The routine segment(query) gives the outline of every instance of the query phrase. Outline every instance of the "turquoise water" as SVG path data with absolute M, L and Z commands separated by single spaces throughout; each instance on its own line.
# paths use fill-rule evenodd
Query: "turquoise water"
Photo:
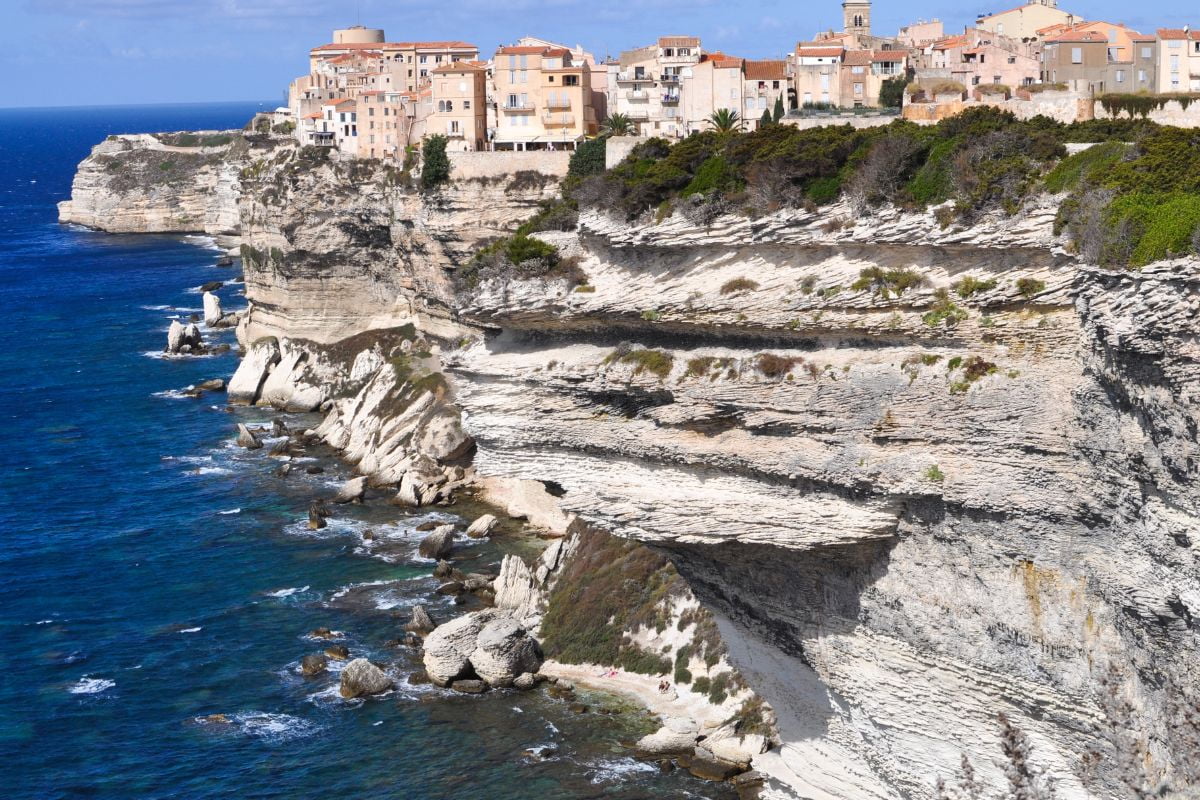
M 173 391 L 211 377 L 229 377 L 236 365 L 235 355 L 170 360 L 159 357 L 169 320 L 200 311 L 199 283 L 235 278 L 237 269 L 215 267 L 216 253 L 204 239 L 157 236 L 110 236 L 57 225 L 54 203 L 67 196 L 74 165 L 108 133 L 240 126 L 256 108 L 255 104 L 0 112 L 0 278 L 5 316 L 0 338 L 5 439 L 0 474 L 0 738 L 10 798 L 394 797 L 399 798 L 730 797 L 728 790 L 676 773 L 666 776 L 628 756 L 625 746 L 651 725 L 641 712 L 575 715 L 540 693 L 495 692 L 472 698 L 403 683 L 416 664 L 412 654 L 391 644 L 413 603 L 422 602 L 442 620 L 459 611 L 433 595 L 430 565 L 415 558 L 416 525 L 430 517 L 403 513 L 381 502 L 337 510 L 329 529 L 313 534 L 304 530 L 305 509 L 313 496 L 326 495 L 350 473 L 326 452 L 310 454 L 327 472 L 278 477 L 265 449 L 248 454 L 231 446 L 236 421 L 270 419 L 269 411 L 224 408 L 222 395 L 185 399 Z M 323 646 L 306 635 L 318 625 L 335 629 L 353 653 L 391 662 L 402 686 L 394 694 L 362 703 L 336 697 L 336 675 L 304 680 L 294 671 L 300 657 Z M 464 568 L 483 568 L 528 543 L 514 537 L 465 550 Z M 226 308 L 241 307 L 240 283 L 220 290 Z M 538 744 L 557 748 L 549 761 L 523 755 Z M 370 528 L 380 544 L 367 548 L 360 535 Z M 202 723 L 209 714 L 225 714 L 229 723 Z M 286 415 L 288 425 L 311 425 L 314 420 Z M 209 339 L 234 342 L 227 331 Z

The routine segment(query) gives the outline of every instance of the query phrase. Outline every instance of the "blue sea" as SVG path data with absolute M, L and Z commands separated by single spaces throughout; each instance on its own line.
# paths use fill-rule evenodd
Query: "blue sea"
M 460 696 L 405 681 L 419 666 L 413 653 L 394 644 L 413 604 L 422 602 L 438 620 L 461 612 L 433 592 L 432 565 L 415 556 L 418 523 L 480 513 L 467 506 L 407 515 L 377 497 L 362 506 L 336 507 L 329 528 L 309 533 L 303 521 L 311 498 L 329 495 L 350 473 L 331 453 L 314 450 L 285 478 L 265 449 L 249 452 L 232 447 L 237 422 L 268 423 L 271 411 L 226 408 L 222 393 L 191 399 L 178 391 L 208 378 L 231 376 L 237 355 L 168 359 L 161 356 L 168 324 L 200 311 L 199 284 L 220 279 L 226 309 L 244 307 L 238 267 L 216 267 L 219 252 L 203 237 L 108 235 L 57 224 L 55 202 L 68 197 L 75 165 L 107 134 L 240 127 L 265 103 L 0 111 L 0 288 L 5 315 L 0 330 L 0 407 L 5 433 L 0 474 L 0 738 L 8 798 L 537 798 L 731 797 L 728 789 L 631 759 L 627 745 L 655 726 L 641 710 L 579 714 L 539 692 Z M 352 653 L 391 663 L 399 681 L 396 692 L 366 701 L 343 701 L 337 694 L 337 674 L 303 679 L 296 670 L 299 659 L 330 644 L 308 634 L 329 627 Z M 460 554 L 464 569 L 486 569 L 507 552 L 534 553 L 537 544 L 517 530 Z M 594 694 L 585 701 L 594 708 L 617 708 L 617 699 Z M 317 419 L 283 414 L 289 427 L 311 427 Z M 235 344 L 231 332 L 205 332 L 210 342 Z

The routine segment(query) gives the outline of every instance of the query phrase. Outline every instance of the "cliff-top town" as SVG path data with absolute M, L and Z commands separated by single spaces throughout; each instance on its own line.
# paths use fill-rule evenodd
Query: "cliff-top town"
M 359 26 L 333 31 L 333 41 L 310 50 L 308 73 L 290 83 L 287 106 L 265 116 L 268 123 L 293 133 L 301 143 L 329 147 L 360 157 L 398 159 L 429 134 L 445 135 L 449 151 L 570 150 L 609 123 L 623 133 L 678 138 L 712 127 L 715 114 L 735 112 L 737 127 L 752 131 L 766 119 L 805 126 L 849 122 L 864 126 L 888 123 L 897 114 L 918 122 L 934 122 L 973 104 L 1003 105 L 1023 117 L 1043 113 L 1068 122 L 1080 117 L 1080 100 L 1119 95 L 1171 95 L 1200 91 L 1200 32 L 1186 25 L 1145 34 L 1118 22 L 1088 19 L 1058 7 L 1057 0 L 1042 0 L 977 18 L 975 25 L 949 36 L 939 20 L 913 22 L 891 37 L 872 32 L 870 0 L 844 0 L 844 29 L 819 33 L 779 60 L 756 60 L 705 49 L 699 36 L 668 35 L 604 61 L 582 48 L 528 36 L 500 47 L 486 60 L 477 46 L 463 41 L 388 41 L 383 30 Z

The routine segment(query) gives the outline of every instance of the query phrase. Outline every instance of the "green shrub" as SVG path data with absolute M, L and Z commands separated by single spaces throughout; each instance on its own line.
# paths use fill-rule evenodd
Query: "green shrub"
M 1200 195 L 1175 192 L 1168 195 L 1156 195 L 1136 194 L 1119 197 L 1112 202 L 1109 209 L 1108 225 L 1111 230 L 1131 230 L 1135 239 L 1129 261 L 1135 267 L 1163 259 L 1192 253 L 1192 239 L 1194 232 L 1200 225 Z
M 434 134 L 427 137 L 422 144 L 421 151 L 422 159 L 421 188 L 429 192 L 449 180 L 451 167 L 446 151 L 448 140 L 446 136 L 439 134 Z
M 684 585 L 666 557 L 644 546 L 579 524 L 576 530 L 580 535 L 579 544 L 565 564 L 549 595 L 541 629 L 546 656 L 568 663 L 588 663 L 651 670 L 650 675 L 670 671 L 672 664 L 661 657 L 632 649 L 624 640 L 625 633 L 648 627 L 659 629 L 667 625 L 669 598 L 684 592 Z
M 1127 154 L 1129 147 L 1122 142 L 1112 141 L 1098 144 L 1064 159 L 1044 178 L 1045 189 L 1052 193 L 1059 193 L 1077 188 L 1085 177 L 1091 182 L 1108 171 Z
M 1041 280 L 1030 278 L 1019 278 L 1015 284 L 1019 294 L 1024 298 L 1029 299 L 1045 290 L 1045 283 Z
M 861 291 L 872 289 L 886 300 L 892 292 L 899 296 L 909 289 L 923 284 L 926 280 L 920 274 L 910 270 L 885 270 L 877 266 L 871 266 L 860 271 L 860 277 L 849 287 L 853 291 Z
M 940 288 L 935 293 L 935 301 L 930 311 L 921 316 L 923 321 L 928 327 L 936 327 L 941 326 L 952 327 L 967 317 L 967 313 L 955 304 L 950 298 L 946 289 Z
M 634 365 L 633 376 L 638 375 L 644 371 L 648 371 L 656 375 L 661 379 L 665 379 L 673 367 L 674 359 L 671 354 L 662 351 L 646 349 L 638 349 L 618 356 L 615 360 L 625 363 Z
M 940 469 L 937 465 L 932 465 L 924 472 L 924 476 L 927 480 L 935 482 L 943 482 L 945 477 L 944 473 Z
M 600 174 L 605 171 L 607 137 L 600 137 L 581 143 L 571 155 L 568 168 L 568 177 L 578 179 L 591 175 Z
M 997 281 L 993 279 L 980 280 L 972 276 L 967 276 L 951 286 L 962 299 L 967 299 L 978 292 L 991 290 L 997 285 Z
M 683 645 L 677 650 L 674 665 L 674 682 L 677 684 L 690 684 L 693 678 L 692 673 L 689 671 L 688 666 L 692 652 L 692 648 L 688 645 Z

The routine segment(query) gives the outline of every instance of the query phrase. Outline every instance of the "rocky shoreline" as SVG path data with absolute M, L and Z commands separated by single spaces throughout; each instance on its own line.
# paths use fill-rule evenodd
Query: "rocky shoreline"
M 1008 740 L 1031 740 L 1036 770 L 1064 798 L 1119 797 L 1126 767 L 1162 779 L 1189 774 L 1185 678 L 1200 667 L 1194 633 L 1200 605 L 1196 542 L 1200 362 L 1189 334 L 1199 310 L 1200 262 L 1184 258 L 1124 274 L 1080 263 L 1054 229 L 1059 196 L 1034 198 L 1015 222 L 997 212 L 963 225 L 889 207 L 860 216 L 844 205 L 694 223 L 682 214 L 629 222 L 585 211 L 575 231 L 545 234 L 586 276 L 585 292 L 563 280 L 495 278 L 460 292 L 452 276 L 477 248 L 525 220 L 554 190 L 553 181 L 455 181 L 438 194 L 423 196 L 372 166 L 277 146 L 230 155 L 238 187 L 213 184 L 213 164 L 200 167 L 186 197 L 240 240 L 250 306 L 236 326 L 245 357 L 228 386 L 230 402 L 325 414 L 311 434 L 341 452 L 359 473 L 360 488 L 414 508 L 475 488 L 498 509 L 564 535 L 549 564 L 505 559 L 490 589 L 507 618 L 485 637 L 528 655 L 522 634 L 541 629 L 543 655 L 664 674 L 723 713 L 766 777 L 765 793 L 826 798 L 933 798 L 938 779 L 953 780 L 965 759 L 986 786 L 1006 787 Z M 86 161 L 64 220 L 99 220 L 123 199 L 134 205 L 110 229 L 161 223 L 167 198 L 112 186 L 105 163 L 137 148 L 129 142 Z M 667 722 L 657 741 L 714 756 L 703 721 Z M 606 640 L 575 607 L 601 608 L 618 635 Z M 457 650 L 472 671 L 480 633 Z M 463 666 L 443 680 L 478 680 Z

